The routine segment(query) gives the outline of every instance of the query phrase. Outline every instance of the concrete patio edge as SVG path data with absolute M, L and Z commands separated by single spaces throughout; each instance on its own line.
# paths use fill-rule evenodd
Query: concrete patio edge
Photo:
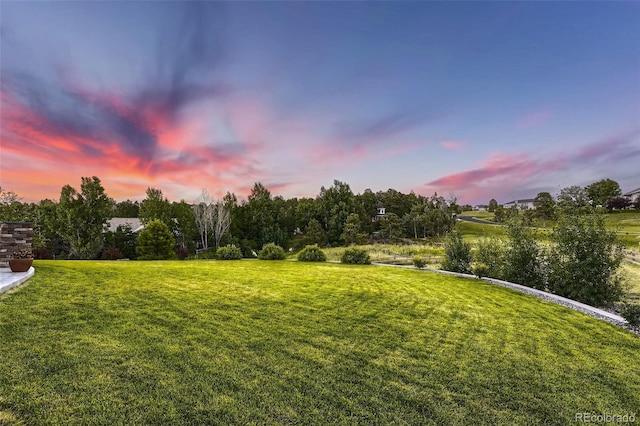
M 11 272 L 9 268 L 1 268 L 4 270 L 0 270 L 0 294 L 1 294 L 23 283 L 29 279 L 34 275 L 35 271 L 34 267 L 30 267 L 28 271 L 24 272 Z

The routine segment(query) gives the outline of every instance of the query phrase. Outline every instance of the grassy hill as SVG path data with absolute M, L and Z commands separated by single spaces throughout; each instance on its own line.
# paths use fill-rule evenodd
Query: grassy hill
M 363 266 L 252 261 L 132 262 L 36 261 L 37 273 L 28 284 L 0 297 L 0 424 L 456 424 L 572 424 L 576 413 L 636 413 L 640 403 L 640 339 L 636 335 L 574 311 L 480 281 L 409 270 Z
M 632 211 L 626 211 L 606 213 L 603 215 L 607 229 L 617 231 L 620 244 L 630 248 L 640 248 L 640 211 L 634 210 Z M 466 240 L 470 241 L 474 241 L 484 236 L 490 236 L 495 235 L 500 236 L 504 235 L 504 230 L 493 225 L 489 225 L 459 221 L 456 226 L 463 234 Z M 552 221 L 547 221 L 545 230 L 541 221 L 536 225 L 540 231 L 538 235 L 542 241 L 547 240 L 552 228 L 554 224 Z M 493 219 L 493 213 L 489 212 L 464 212 L 463 215 L 489 221 Z

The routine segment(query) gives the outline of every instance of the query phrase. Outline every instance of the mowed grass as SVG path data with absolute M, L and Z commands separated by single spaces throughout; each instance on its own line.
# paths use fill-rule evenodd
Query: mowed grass
M 607 228 L 621 232 L 627 232 L 640 233 L 640 211 L 637 210 L 633 211 L 624 211 L 612 212 L 605 215 L 605 221 Z
M 617 239 L 619 244 L 628 248 L 638 248 L 640 244 L 640 212 L 632 211 L 627 212 L 617 212 L 609 213 L 604 215 L 606 229 L 617 232 Z M 474 243 L 483 238 L 493 236 L 502 237 L 506 237 L 506 227 L 500 226 L 462 221 L 458 221 L 455 228 L 461 232 L 465 241 Z M 536 237 L 539 241 L 548 243 L 551 235 L 554 223 L 548 220 L 546 228 L 542 227 L 542 223 L 538 222 L 536 230 Z M 487 212 L 466 212 L 463 214 L 485 220 L 491 220 L 487 216 Z
M 36 261 L 36 274 L 27 284 L 0 297 L 0 423 L 15 424 L 384 424 L 573 424 L 575 413 L 638 413 L 640 402 L 640 338 L 629 332 L 571 310 L 477 280 L 387 267 L 256 261 L 128 262 Z

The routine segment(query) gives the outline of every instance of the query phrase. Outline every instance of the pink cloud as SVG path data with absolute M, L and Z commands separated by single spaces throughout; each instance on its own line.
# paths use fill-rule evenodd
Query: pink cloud
M 466 142 L 464 141 L 455 141 L 451 140 L 453 141 L 443 141 L 438 144 L 446 149 L 458 151 L 464 149 L 462 148 L 466 147 Z
M 497 198 L 502 195 L 507 196 L 523 196 L 528 187 L 538 186 L 540 180 L 554 173 L 562 173 L 568 170 L 585 169 L 603 164 L 614 164 L 615 161 L 640 156 L 640 149 L 637 144 L 637 139 L 640 134 L 640 130 L 635 130 L 624 134 L 594 142 L 576 150 L 552 153 L 546 156 L 536 158 L 526 153 L 494 153 L 482 160 L 478 167 L 466 171 L 454 173 L 431 181 L 425 185 L 428 190 L 443 193 L 453 192 L 461 199 L 470 202 L 487 202 L 489 198 Z M 536 194 L 527 194 L 531 197 Z

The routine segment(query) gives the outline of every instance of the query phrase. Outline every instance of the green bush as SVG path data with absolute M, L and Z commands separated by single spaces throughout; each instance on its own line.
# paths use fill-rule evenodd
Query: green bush
M 486 264 L 481 262 L 478 262 L 473 265 L 473 274 L 479 278 L 487 277 L 488 276 L 489 268 Z
M 640 304 L 625 303 L 622 308 L 621 312 L 621 316 L 626 319 L 629 324 L 633 327 L 640 327 Z
M 472 261 L 471 248 L 469 244 L 463 241 L 461 233 L 459 231 L 455 231 L 450 233 L 445 244 L 445 257 L 441 265 L 441 269 L 454 272 L 463 273 L 471 273 L 471 267 Z
M 546 274 L 545 254 L 536 239 L 534 232 L 525 225 L 524 221 L 521 217 L 515 216 L 508 221 L 507 228 L 507 234 L 509 239 L 505 253 L 504 274 L 505 280 L 527 286 L 536 289 L 545 290 Z
M 206 251 L 198 253 L 196 256 L 197 259 L 215 259 L 216 257 L 216 252 L 215 248 L 211 248 Z
M 230 244 L 225 246 L 218 249 L 216 253 L 216 257 L 220 260 L 237 260 L 242 259 L 242 251 L 234 245 Z
M 502 240 L 494 236 L 489 238 L 482 238 L 478 243 L 477 250 L 475 253 L 475 259 L 478 264 L 482 264 L 487 268 L 481 272 L 483 272 L 483 277 L 490 277 L 504 280 L 505 245 Z M 474 270 L 474 275 L 477 275 Z
M 316 245 L 308 245 L 298 254 L 297 261 L 316 262 L 326 262 L 327 258 L 324 252 Z
M 356 248 L 348 248 L 343 254 L 341 258 L 341 262 L 347 264 L 371 264 L 369 253 L 365 250 Z
M 418 256 L 414 256 L 413 260 L 413 264 L 417 269 L 421 269 L 425 268 L 426 264 L 426 261 L 422 258 Z
M 242 239 L 239 243 L 238 247 L 239 247 L 241 251 L 244 258 L 255 258 L 258 256 L 257 255 L 254 250 L 253 247 L 257 247 L 255 242 L 252 240 Z
M 274 243 L 269 243 L 264 245 L 258 256 L 259 260 L 283 260 L 286 258 L 286 254 L 283 248 L 279 246 Z
M 616 232 L 606 230 L 604 219 L 599 216 L 583 216 L 573 215 L 560 218 L 551 237 L 553 244 L 549 261 L 549 286 L 555 294 L 595 306 L 606 306 L 621 300 L 624 295 L 624 283 L 619 271 L 623 256 L 622 249 L 616 243 Z

